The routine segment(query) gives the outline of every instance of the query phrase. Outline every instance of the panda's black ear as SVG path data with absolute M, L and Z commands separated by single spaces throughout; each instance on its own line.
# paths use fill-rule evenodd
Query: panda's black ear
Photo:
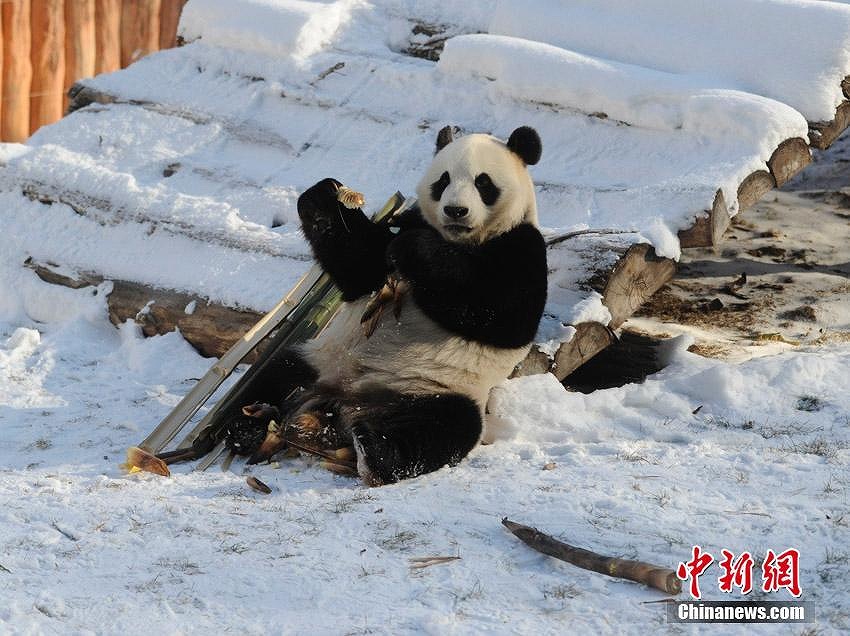
M 453 141 L 454 133 L 454 127 L 450 125 L 447 125 L 438 132 L 436 143 L 435 154 L 447 145 Z
M 535 129 L 527 126 L 523 126 L 514 130 L 511 134 L 507 142 L 507 147 L 521 158 L 526 165 L 535 165 L 540 159 L 542 152 L 542 144 L 539 136 Z

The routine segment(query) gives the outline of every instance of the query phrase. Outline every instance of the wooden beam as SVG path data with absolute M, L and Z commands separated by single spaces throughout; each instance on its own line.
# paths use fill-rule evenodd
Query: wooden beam
M 121 68 L 121 30 L 122 0 L 96 0 L 95 7 L 96 35 L 96 74 L 112 72 Z M 72 104 L 69 104 L 69 111 L 72 110 Z
M 121 19 L 121 61 L 122 67 L 126 67 L 141 58 L 159 49 L 160 33 L 160 0 L 123 0 Z
M 65 33 L 64 4 L 63 0 L 38 0 L 31 3 L 31 23 L 32 27 L 31 53 L 32 71 L 30 111 L 30 134 L 44 125 L 57 121 L 63 114 L 65 52 L 64 43 Z
M 96 68 L 95 5 L 95 0 L 68 0 L 65 4 L 65 71 L 64 90 L 67 92 L 77 79 L 94 76 Z
M 2 119 L 0 126 L 0 139 L 9 142 L 22 142 L 29 136 L 30 126 L 30 98 L 32 67 L 30 55 L 31 43 L 31 21 L 30 0 L 11 0 L 0 3 L 4 28 L 2 41 L 4 62 L 2 66 L 2 96 L 3 100 Z

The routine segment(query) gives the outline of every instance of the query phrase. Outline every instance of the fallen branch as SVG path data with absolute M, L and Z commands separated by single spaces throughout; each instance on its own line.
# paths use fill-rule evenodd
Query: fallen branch
M 579 236 L 590 235 L 638 234 L 637 230 L 627 230 L 608 228 L 600 229 L 587 229 L 567 232 L 562 234 L 554 235 L 545 238 L 546 245 L 549 247 Z
M 409 559 L 409 566 L 410 570 L 414 570 L 421 569 L 436 565 L 449 563 L 453 561 L 460 560 L 461 556 L 434 556 L 430 557 L 415 557 Z
M 638 561 L 603 556 L 584 549 L 572 546 L 562 542 L 533 528 L 503 518 L 502 523 L 516 536 L 530 547 L 542 553 L 562 560 L 581 568 L 604 574 L 616 578 L 627 579 L 647 585 L 669 594 L 678 594 L 681 590 L 681 582 L 673 570 Z

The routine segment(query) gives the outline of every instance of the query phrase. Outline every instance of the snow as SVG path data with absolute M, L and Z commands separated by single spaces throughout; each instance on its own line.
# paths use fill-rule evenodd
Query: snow
M 296 59 L 303 59 L 321 50 L 330 44 L 335 33 L 349 20 L 352 7 L 362 3 L 355 0 L 340 0 L 333 2 L 294 0 L 246 0 L 240 3 L 238 10 L 234 11 L 233 3 L 228 0 L 194 0 L 183 9 L 180 22 L 180 35 L 185 39 L 190 40 L 202 37 L 205 43 L 227 48 L 276 56 L 291 56 Z
M 170 480 L 146 474 L 125 475 L 118 467 L 126 447 L 139 441 L 209 366 L 176 335 L 143 339 L 131 324 L 116 332 L 107 322 L 103 297 L 66 289 L 73 301 L 60 319 L 38 323 L 21 315 L 0 325 L 0 530 L 2 536 L 0 625 L 6 632 L 55 633 L 138 632 L 238 631 L 247 634 L 276 632 L 475 633 L 485 632 L 562 633 L 564 626 L 590 633 L 638 633 L 664 629 L 664 613 L 659 592 L 571 567 L 530 551 L 499 525 L 504 515 L 596 551 L 675 566 L 695 542 L 716 555 L 723 548 L 756 554 L 791 546 L 801 549 L 803 598 L 817 603 L 819 629 L 838 632 L 848 629 L 848 593 L 840 559 L 846 558 L 850 396 L 835 379 L 850 374 L 850 346 L 805 350 L 734 365 L 686 354 L 680 341 L 671 353 L 672 365 L 643 384 L 585 394 L 566 393 L 550 374 L 510 380 L 494 392 L 488 422 L 489 445 L 479 447 L 459 466 L 393 486 L 371 489 L 327 472 L 301 457 L 250 471 L 274 489 L 268 497 L 248 489 L 239 460 L 227 474 L 215 468 L 201 474 L 179 466 Z M 2 272 L 17 279 L 9 291 L 24 306 L 28 294 L 58 306 L 57 289 L 7 265 Z M 411 572 L 408 558 L 439 555 L 460 556 L 460 560 Z M 717 598 L 715 565 L 701 581 L 708 598 Z M 816 397 L 819 411 L 800 411 L 798 401 Z M 787 633 L 787 624 L 763 627 L 765 633 Z
M 487 32 L 537 40 L 587 55 L 689 76 L 709 87 L 742 90 L 784 102 L 799 111 L 810 121 L 830 121 L 843 98 L 839 80 L 850 73 L 850 7 L 836 3 L 807 0 L 714 0 L 710 2 L 670 2 L 666 0 L 578 0 L 565 3 L 553 0 L 503 0 L 496 8 Z
M 703 136 L 721 134 L 740 137 L 750 143 L 764 143 L 764 150 L 775 148 L 783 140 L 793 136 L 805 136 L 808 130 L 805 118 L 791 107 L 775 101 L 739 91 L 704 88 L 688 77 L 590 57 L 547 44 L 513 37 L 481 34 L 456 36 L 448 41 L 437 67 L 443 72 L 483 77 L 494 82 L 505 95 L 514 99 L 528 99 L 560 105 L 590 113 L 605 113 L 610 118 L 648 129 L 676 130 Z
M 57 263 L 62 273 L 90 272 L 193 293 L 187 314 L 207 300 L 260 310 L 273 306 L 311 264 L 294 207 L 299 192 L 328 174 L 364 192 L 372 210 L 397 189 L 410 194 L 433 153 L 436 131 L 448 123 L 506 138 L 520 124 L 534 125 L 544 141 L 543 160 L 532 169 L 545 234 L 601 228 L 621 233 L 577 236 L 550 249 L 549 299 L 537 338 L 550 356 L 575 334 L 575 324 L 612 318 L 600 295 L 586 284 L 592 272 L 609 270 L 629 244 L 649 242 L 664 256 L 680 257 L 677 230 L 689 227 L 721 190 L 735 212 L 737 184 L 765 163 L 781 139 L 806 135 L 806 119 L 831 119 L 850 63 L 850 6 L 799 0 L 718 0 L 712 3 L 604 0 L 450 3 L 433 0 L 240 0 L 189 0 L 179 27 L 189 45 L 150 56 L 123 71 L 86 81 L 116 103 L 91 105 L 38 132 L 27 144 L 0 144 L 0 584 L 0 631 L 12 633 L 194 632 L 439 633 L 655 633 L 666 626 L 659 593 L 553 561 L 529 550 L 500 527 L 505 515 L 596 551 L 675 567 L 697 543 L 710 552 L 799 548 L 804 599 L 817 602 L 818 629 L 839 634 L 850 629 L 850 597 L 846 582 L 850 444 L 849 345 L 811 345 L 743 362 L 709 360 L 687 353 L 688 335 L 666 344 L 670 366 L 641 384 L 583 394 L 566 392 L 550 374 L 505 381 L 490 398 L 485 444 L 457 466 L 379 490 L 330 474 L 304 458 L 248 469 L 238 460 L 228 472 L 178 466 L 172 479 L 121 472 L 124 450 L 140 441 L 210 367 L 176 333 L 144 340 L 134 324 L 112 328 L 104 302 L 112 283 L 77 291 L 46 284 L 22 265 L 26 259 Z M 420 22 L 445 30 L 449 40 L 438 64 L 404 54 Z M 460 555 L 460 560 L 411 572 L 409 557 Z M 274 488 L 267 497 L 245 486 L 248 470 Z M 702 584 L 715 599 L 714 570 Z M 763 626 L 764 633 L 788 633 L 780 626 Z

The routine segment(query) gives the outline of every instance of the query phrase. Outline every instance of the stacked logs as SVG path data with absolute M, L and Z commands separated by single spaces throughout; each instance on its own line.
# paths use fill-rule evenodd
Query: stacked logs
M 0 16 L 0 66 L 2 73 L 0 84 L 0 140 L 21 142 L 41 126 L 59 119 L 67 107 L 67 91 L 76 80 L 100 73 L 115 71 L 154 51 L 175 45 L 179 17 L 185 0 L 2 0 Z

